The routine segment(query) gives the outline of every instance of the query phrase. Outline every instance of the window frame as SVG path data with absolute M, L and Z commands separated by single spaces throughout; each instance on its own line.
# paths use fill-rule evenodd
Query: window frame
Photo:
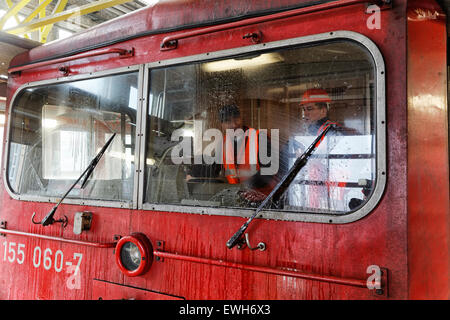
M 8 175 L 11 127 L 11 122 L 14 104 L 17 98 L 23 90 L 30 88 L 49 85 L 74 82 L 80 80 L 86 80 L 111 76 L 129 73 L 138 72 L 138 78 L 137 83 L 138 87 L 137 102 L 135 149 L 135 169 L 137 169 L 138 163 L 141 140 L 142 137 L 138 134 L 141 116 L 140 112 L 143 110 L 142 88 L 144 73 L 144 65 L 134 65 L 132 66 L 123 67 L 107 70 L 77 75 L 71 75 L 54 79 L 45 80 L 25 83 L 17 89 L 12 97 L 8 107 L 7 135 L 5 141 L 5 148 L 3 156 L 3 180 L 5 188 L 11 198 L 16 200 L 37 202 L 56 203 L 60 200 L 60 197 L 51 197 L 26 194 L 19 194 L 14 192 L 9 183 Z M 135 170 L 134 174 L 133 195 L 131 200 L 104 200 L 73 198 L 65 198 L 63 203 L 90 206 L 137 209 L 139 172 Z
M 196 62 L 205 62 L 211 60 L 227 58 L 251 52 L 281 49 L 294 46 L 312 44 L 334 40 L 347 40 L 357 42 L 370 53 L 375 64 L 375 89 L 376 117 L 375 121 L 376 147 L 376 182 L 374 190 L 371 196 L 362 207 L 355 211 L 344 214 L 274 211 L 263 210 L 260 215 L 262 219 L 328 223 L 348 223 L 356 221 L 367 215 L 377 206 L 383 195 L 387 178 L 386 143 L 385 65 L 383 57 L 379 49 L 367 36 L 351 31 L 335 31 L 325 33 L 253 45 L 237 48 L 200 54 L 136 65 L 78 75 L 71 75 L 59 78 L 26 83 L 19 87 L 13 95 L 8 107 L 8 116 L 3 165 L 3 180 L 5 188 L 12 199 L 25 201 L 55 203 L 59 202 L 59 198 L 17 194 L 12 191 L 7 176 L 9 160 L 9 143 L 11 131 L 11 118 L 12 108 L 17 97 L 23 90 L 32 87 L 76 81 L 138 71 L 138 87 L 136 124 L 135 169 L 134 176 L 133 197 L 132 201 L 114 200 L 100 200 L 73 198 L 68 198 L 63 201 L 68 204 L 104 207 L 136 209 L 150 211 L 171 212 L 227 216 L 250 217 L 255 209 L 177 205 L 144 203 L 144 196 L 145 162 L 148 104 L 148 94 L 150 86 L 150 73 L 151 69 Z
M 153 62 L 145 64 L 143 92 L 147 101 L 150 88 L 150 70 L 159 68 L 191 63 L 228 58 L 246 53 L 286 48 L 294 46 L 328 42 L 332 40 L 344 40 L 356 42 L 363 47 L 371 54 L 375 67 L 375 118 L 376 164 L 376 184 L 371 196 L 358 210 L 343 214 L 296 212 L 265 210 L 261 211 L 260 218 L 274 220 L 283 220 L 305 222 L 338 223 L 338 224 L 354 222 L 369 214 L 378 204 L 383 194 L 386 183 L 386 126 L 385 97 L 385 66 L 383 56 L 374 42 L 362 34 L 350 31 L 334 31 L 325 33 L 259 44 L 183 57 Z M 255 209 L 218 207 L 193 206 L 173 204 L 144 203 L 146 142 L 140 145 L 139 180 L 138 209 L 156 211 L 228 216 L 250 217 Z M 146 141 L 147 116 L 149 107 L 148 100 L 143 106 L 140 133 L 143 137 L 142 141 Z

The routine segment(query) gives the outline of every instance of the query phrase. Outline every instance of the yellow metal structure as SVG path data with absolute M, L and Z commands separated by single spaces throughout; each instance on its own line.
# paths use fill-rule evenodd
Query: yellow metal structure
M 13 6 L 14 5 L 11 0 L 6 0 L 6 2 L 9 8 L 11 9 Z M 17 24 L 21 23 L 20 22 L 20 21 L 17 15 L 14 15 L 14 18 Z
M 41 31 L 40 36 L 40 41 L 41 43 L 45 43 L 47 40 L 48 35 L 52 29 L 53 25 L 54 24 L 50 24 L 43 27 L 43 31 Z M 63 11 L 68 1 L 69 0 L 58 0 L 58 2 L 55 7 L 52 13 L 52 15 L 54 15 Z
M 9 8 L 11 9 L 14 5 L 11 0 L 6 0 L 6 2 Z M 21 23 L 19 18 L 18 15 L 14 15 L 14 18 L 17 24 L 19 25 Z M 30 39 L 29 38 L 27 34 L 24 34 L 24 36 L 26 39 Z
M 39 6 L 37 7 L 41 7 L 42 4 L 43 6 L 39 12 L 39 19 L 45 18 L 46 14 L 46 8 L 47 4 L 44 4 L 48 1 L 48 3 L 52 1 L 52 0 L 39 0 Z M 39 36 L 41 43 L 42 41 L 42 37 L 41 35 L 44 29 L 44 27 L 41 27 L 39 30 Z
M 24 7 L 32 0 L 21 0 L 9 9 L 0 19 L 0 30 L 2 29 L 9 18 L 14 16 Z
M 45 8 L 48 4 L 52 2 L 54 0 L 43 0 L 35 10 L 28 16 L 22 21 L 22 24 L 27 23 L 29 22 L 39 14 L 40 19 L 41 17 L 45 17 Z M 42 12 L 44 12 L 43 15 L 44 16 L 42 16 Z
M 69 0 L 59 0 L 59 1 L 51 15 L 45 17 L 45 9 L 52 0 L 40 0 L 40 4 L 25 20 L 15 27 L 3 30 L 5 32 L 17 35 L 28 33 L 35 30 L 40 30 L 40 42 L 46 42 L 47 37 L 54 23 L 90 13 L 118 5 L 124 3 L 132 1 L 130 0 L 103 0 L 95 1 L 79 7 L 64 11 L 62 11 L 65 7 L 68 1 Z M 0 20 L 0 30 L 3 29 L 5 22 L 11 17 L 15 15 L 26 5 L 31 1 L 29 0 L 22 0 L 10 8 Z M 38 15 L 39 15 L 39 19 L 32 20 Z

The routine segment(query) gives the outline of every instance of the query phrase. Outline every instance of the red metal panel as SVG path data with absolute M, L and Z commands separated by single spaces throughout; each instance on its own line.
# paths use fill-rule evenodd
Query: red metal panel
M 113 234 L 128 234 L 128 227 L 127 210 L 121 210 L 120 214 L 123 219 L 114 219 L 118 213 L 116 209 L 96 207 L 93 213 L 93 221 L 90 232 L 78 236 L 73 233 L 73 220 L 75 212 L 86 210 L 84 206 L 61 205 L 57 215 L 67 215 L 69 219 L 69 225 L 63 230 L 59 224 L 48 227 L 31 224 L 31 216 L 33 211 L 42 212 L 48 212 L 53 205 L 47 204 L 18 201 L 13 201 L 4 193 L 3 204 L 6 196 L 9 205 L 1 209 L 0 220 L 8 220 L 7 229 L 21 229 L 34 234 L 44 234 L 53 238 L 47 239 L 10 234 L 0 238 L 0 299 L 90 299 L 92 288 L 91 280 L 94 276 L 116 282 L 121 283 L 123 278 L 115 265 L 113 249 L 109 244 L 106 249 L 58 241 L 54 240 L 61 237 L 80 240 L 85 243 L 113 241 Z M 23 255 L 19 254 L 19 245 Z
M 187 32 L 165 37 L 161 44 L 161 48 L 164 49 L 170 48 L 172 42 L 192 37 L 216 32 L 245 26 L 249 26 L 260 23 L 296 16 L 303 14 L 318 12 L 335 8 L 341 8 L 347 6 L 364 3 L 368 2 L 365 0 L 343 0 L 335 2 L 320 4 L 304 8 L 286 11 L 266 16 L 262 16 L 248 19 L 236 22 L 233 22 Z M 381 6 L 383 1 L 379 1 Z
M 450 299 L 450 238 L 449 185 L 448 132 L 446 41 L 447 37 L 445 14 L 434 1 L 410 1 L 408 8 L 408 200 L 408 247 L 409 279 L 409 297 L 415 299 Z
M 92 27 L 88 31 L 72 36 L 70 50 L 74 50 L 89 46 L 94 46 L 102 42 L 114 41 L 121 38 L 151 31 L 177 29 L 186 25 L 214 23 L 221 19 L 237 18 L 269 10 L 277 10 L 288 7 L 307 6 L 316 3 L 316 0 L 279 0 L 243 2 L 238 0 L 220 1 L 198 0 L 161 0 L 153 6 L 148 6 L 127 15 L 116 21 L 109 21 L 97 26 Z M 10 62 L 12 66 L 20 65 L 25 63 L 43 58 L 68 52 L 67 41 L 59 41 L 46 48 L 29 51 L 19 55 Z
M 93 289 L 92 299 L 95 300 L 181 300 L 183 298 L 150 291 L 140 288 L 136 288 L 103 281 L 99 280 L 93 280 Z

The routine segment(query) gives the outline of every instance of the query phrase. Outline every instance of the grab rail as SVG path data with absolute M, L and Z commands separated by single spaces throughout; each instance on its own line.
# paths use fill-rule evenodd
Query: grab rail
M 367 281 L 360 279 L 345 278 L 333 276 L 320 275 L 316 274 L 301 272 L 295 269 L 285 269 L 252 265 L 230 262 L 214 259 L 196 257 L 154 250 L 152 254 L 156 257 L 159 257 L 159 262 L 163 258 L 184 261 L 196 263 L 212 265 L 224 267 L 240 269 L 250 271 L 286 276 L 305 279 L 325 282 L 358 287 L 363 288 L 367 288 Z
M 4 234 L 8 234 L 28 237 L 42 239 L 62 242 L 92 247 L 101 248 L 113 248 L 116 246 L 116 242 L 103 243 L 83 241 L 80 240 L 70 239 L 59 237 L 50 236 L 25 232 L 6 229 L 4 228 L 0 228 L 0 235 Z
M 340 1 L 336 1 L 287 11 L 265 16 L 256 17 L 244 20 L 210 27 L 198 30 L 190 31 L 179 34 L 168 36 L 163 39 L 159 49 L 162 51 L 176 49 L 179 40 L 196 36 L 222 31 L 228 29 L 241 27 L 275 20 L 292 17 L 298 15 L 316 12 L 335 8 L 339 8 L 362 3 L 375 3 L 381 7 L 386 6 L 390 6 L 392 0 L 344 0 Z M 244 38 L 249 37 L 248 33 Z
M 86 52 L 55 59 L 33 63 L 25 65 L 14 67 L 8 69 L 8 73 L 14 73 L 35 68 L 41 67 L 53 64 L 61 63 L 74 60 L 90 57 L 109 54 L 118 54 L 120 58 L 126 58 L 134 56 L 134 47 L 130 50 L 117 48 L 105 48 L 107 49 L 102 49 L 90 52 Z

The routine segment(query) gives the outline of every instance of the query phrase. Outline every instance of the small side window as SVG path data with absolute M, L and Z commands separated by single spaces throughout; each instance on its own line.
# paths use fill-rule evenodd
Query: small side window
M 80 175 L 114 132 L 118 134 L 102 158 L 84 189 L 76 188 L 70 193 L 69 197 L 104 200 L 131 200 L 133 195 L 135 134 L 138 73 L 130 73 L 72 82 L 52 84 L 26 88 L 15 99 L 12 107 L 7 180 L 13 192 L 20 195 L 55 197 L 61 196 Z
M 337 40 L 306 45 L 241 55 L 225 59 L 156 68 L 150 71 L 149 113 L 147 119 L 147 145 L 144 199 L 146 203 L 228 208 L 254 208 L 287 172 L 297 158 L 326 126 L 332 124 L 334 127 L 310 159 L 307 165 L 296 177 L 277 206 L 277 210 L 293 213 L 308 212 L 322 214 L 345 214 L 361 208 L 370 197 L 376 182 L 377 153 L 376 136 L 376 70 L 374 61 L 368 50 L 354 41 Z

